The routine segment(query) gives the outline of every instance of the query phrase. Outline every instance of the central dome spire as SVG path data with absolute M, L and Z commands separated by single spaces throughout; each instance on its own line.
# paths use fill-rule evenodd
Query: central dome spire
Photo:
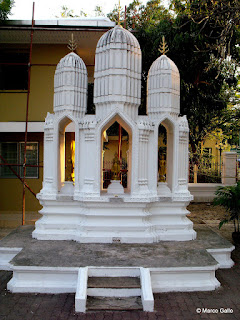
M 117 25 L 102 36 L 98 42 L 96 50 L 96 56 L 94 78 L 95 78 L 94 87 L 94 102 L 96 106 L 96 111 L 100 112 L 99 108 L 103 105 L 107 106 L 107 110 L 112 110 L 113 104 L 117 104 L 119 108 L 124 108 L 125 112 L 132 115 L 137 113 L 140 104 L 141 92 L 141 51 L 140 46 L 136 38 L 130 32 L 118 25 Z

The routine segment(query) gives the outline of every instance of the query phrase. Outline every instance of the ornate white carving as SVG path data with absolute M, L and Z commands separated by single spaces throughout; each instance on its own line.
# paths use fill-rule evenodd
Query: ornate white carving
M 179 142 L 182 143 L 188 143 L 189 129 L 188 122 L 186 116 L 181 116 L 183 117 L 179 117 L 178 121 L 179 125 Z
M 93 179 L 89 178 L 85 178 L 84 181 L 85 184 L 93 185 L 94 181 Z
M 45 120 L 44 128 L 49 127 L 53 127 L 54 116 L 55 115 L 48 112 L 46 117 Z
M 94 132 L 89 131 L 85 132 L 85 141 L 94 141 L 95 139 L 95 132 Z

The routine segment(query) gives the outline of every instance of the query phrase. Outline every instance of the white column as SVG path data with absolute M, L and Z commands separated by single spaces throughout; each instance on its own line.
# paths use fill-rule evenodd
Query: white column
M 178 187 L 179 191 L 187 191 L 188 189 L 188 167 L 189 159 L 188 155 L 189 141 L 189 132 L 188 123 L 185 115 L 184 117 L 180 118 L 179 129 L 179 142 L 178 163 Z
M 74 168 L 75 178 L 75 184 L 74 193 L 79 193 L 80 189 L 80 157 L 81 151 L 80 153 L 81 144 L 79 128 L 77 124 L 75 124 L 75 164 Z
M 57 190 L 54 183 L 54 169 L 56 165 L 54 162 L 55 162 L 54 146 L 54 130 L 53 125 L 54 115 L 49 113 L 48 114 L 46 118 L 44 129 L 44 155 L 43 184 L 43 188 L 40 193 L 41 197 L 45 197 L 46 195 L 49 199 L 49 197 L 56 196 Z
M 63 186 L 64 186 L 65 178 L 65 127 L 62 131 L 62 128 L 59 128 L 58 138 L 59 140 L 59 144 L 58 159 L 59 163 L 58 164 L 58 190 L 60 191 Z
M 88 194 L 89 196 L 93 196 L 100 195 L 100 190 L 96 190 L 97 173 L 100 177 L 100 172 L 97 172 L 96 167 L 97 169 L 97 149 L 96 134 L 95 123 L 91 123 L 91 124 L 86 123 L 84 124 L 83 125 L 83 136 L 84 140 L 83 145 L 83 153 L 81 157 L 81 161 L 84 161 L 83 165 L 84 171 L 82 172 L 83 176 L 83 186 L 82 191 L 85 195 Z
M 145 128 L 145 125 L 141 123 L 139 127 L 139 149 L 138 170 L 138 181 L 139 189 L 140 193 L 149 193 L 148 182 L 148 147 L 149 133 L 149 128 Z
M 234 185 L 236 182 L 236 175 L 237 171 L 236 169 L 237 153 L 235 152 L 224 152 L 223 155 L 223 162 L 222 179 L 222 183 L 225 185 Z

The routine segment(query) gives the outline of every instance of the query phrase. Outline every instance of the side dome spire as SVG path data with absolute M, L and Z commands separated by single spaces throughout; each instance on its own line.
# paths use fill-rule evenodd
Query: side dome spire
M 88 81 L 87 70 L 85 65 L 83 61 L 78 55 L 73 52 L 71 52 L 61 59 L 57 66 L 55 73 L 54 82 L 54 112 L 62 112 L 67 110 L 76 113 L 81 117 L 85 115 L 87 108 L 87 87 Z
M 165 37 L 163 36 L 159 51 L 163 54 L 155 60 L 151 66 L 149 70 L 147 84 L 147 110 L 149 115 L 159 114 L 165 112 L 176 114 L 180 114 L 180 76 L 178 68 L 172 60 L 165 55 L 169 51 L 167 45 L 165 41 Z

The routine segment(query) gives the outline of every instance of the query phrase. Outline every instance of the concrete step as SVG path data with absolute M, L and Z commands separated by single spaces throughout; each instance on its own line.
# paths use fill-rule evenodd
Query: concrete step
M 120 288 L 118 289 L 125 288 L 140 288 L 141 286 L 139 277 L 89 277 L 88 280 L 88 288 Z
M 87 302 L 87 310 L 111 310 L 118 311 L 139 310 L 143 310 L 142 304 L 141 297 L 137 296 L 139 297 L 123 297 L 119 298 L 107 297 L 88 297 Z

